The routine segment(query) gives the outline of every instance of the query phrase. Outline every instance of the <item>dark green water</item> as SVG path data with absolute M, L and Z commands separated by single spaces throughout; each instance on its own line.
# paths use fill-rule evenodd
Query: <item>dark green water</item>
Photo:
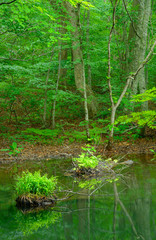
M 124 172 L 124 176 L 119 179 L 115 184 L 105 181 L 96 184 L 97 191 L 93 192 L 94 189 L 81 188 L 85 181 L 81 181 L 70 176 L 64 176 L 64 172 L 71 167 L 71 162 L 66 160 L 53 160 L 37 162 L 33 162 L 27 161 L 23 163 L 13 163 L 9 165 L 0 165 L 0 240 L 10 240 L 19 239 L 26 240 L 76 240 L 133 240 L 137 239 L 152 240 L 156 240 L 156 166 L 149 161 L 149 157 L 145 156 L 136 156 L 135 159 L 139 162 Z M 58 176 L 59 184 L 63 189 L 68 190 L 79 191 L 79 194 L 72 197 L 65 201 L 60 201 L 56 208 L 38 212 L 24 214 L 16 208 L 15 203 L 16 196 L 14 191 L 15 175 L 27 169 L 34 171 L 39 169 L 43 172 L 47 172 L 49 176 L 53 174 Z M 119 199 L 115 199 L 119 193 Z

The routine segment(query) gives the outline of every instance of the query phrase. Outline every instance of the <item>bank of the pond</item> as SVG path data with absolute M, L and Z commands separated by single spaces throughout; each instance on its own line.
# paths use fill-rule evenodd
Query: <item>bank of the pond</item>
M 4 152 L 0 151 L 0 163 L 9 162 L 7 161 L 23 160 L 30 159 L 28 160 L 53 159 L 59 159 L 76 157 L 83 151 L 80 149 L 86 145 L 86 143 L 81 143 L 75 142 L 71 144 L 67 143 L 66 143 L 62 145 L 51 145 L 37 144 L 33 144 L 22 142 L 19 145 L 23 147 L 23 149 L 19 155 L 17 157 L 9 156 L 8 152 Z M 133 140 L 125 141 L 115 141 L 112 150 L 108 152 L 106 149 L 106 143 L 101 144 L 97 146 L 93 144 L 95 146 L 97 153 L 101 155 L 102 156 L 111 156 L 125 154 L 132 154 L 145 153 L 150 153 L 150 149 L 152 149 L 156 151 L 156 139 L 148 139 L 144 138 L 142 139 Z M 3 140 L 0 145 L 2 149 L 7 148 L 9 147 L 9 143 Z

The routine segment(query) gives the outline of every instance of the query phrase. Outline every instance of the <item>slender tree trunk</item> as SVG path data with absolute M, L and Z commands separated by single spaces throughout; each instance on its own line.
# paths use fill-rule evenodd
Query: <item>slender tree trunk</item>
M 46 124 L 47 112 L 47 92 L 48 88 L 47 90 L 49 77 L 50 72 L 50 68 L 49 67 L 47 74 L 45 84 L 45 93 L 44 102 L 44 106 L 43 121 L 43 128 L 46 128 Z M 53 50 L 52 49 L 51 59 L 50 57 L 50 62 L 51 62 L 53 54 L 54 54 Z
M 112 150 L 111 149 L 113 143 L 114 129 L 115 118 L 116 112 L 116 107 L 114 106 L 112 106 L 111 113 L 111 128 L 109 136 L 109 140 L 107 148 L 108 150 Z
M 43 128 L 46 128 L 46 122 L 47 108 L 47 88 L 49 76 L 50 71 L 50 67 L 48 70 L 46 79 L 45 84 L 45 93 L 44 102 L 44 106 L 43 121 Z
M 60 73 L 61 85 L 65 86 L 66 88 L 67 82 L 66 84 L 67 76 L 67 69 L 66 64 L 68 55 L 68 51 L 67 42 L 64 40 L 62 40 L 61 43 L 61 66 Z M 61 38 L 66 37 L 67 31 L 67 27 L 66 29 L 67 23 L 66 25 L 67 15 L 67 11 L 62 9 L 61 7 L 61 18 L 60 16 L 61 22 L 61 28 L 60 26 L 59 31 L 61 34 Z M 64 2 L 62 3 L 64 8 L 66 7 L 65 3 Z
M 108 82 L 109 94 L 111 105 L 111 129 L 109 134 L 109 138 L 107 148 L 107 150 L 111 150 L 113 141 L 114 125 L 115 120 L 115 116 L 116 108 L 114 104 L 113 96 L 111 82 L 111 43 L 112 35 L 114 30 L 115 24 L 116 9 L 118 1 L 119 0 L 116 0 L 116 1 L 113 7 L 112 21 L 112 25 L 109 36 L 108 47 L 108 77 L 107 75 Z
M 61 46 L 60 44 L 59 59 L 58 72 L 58 76 L 56 84 L 55 95 L 54 101 L 53 104 L 52 119 L 52 127 L 54 130 L 55 126 L 55 119 L 56 105 L 56 101 L 58 90 L 60 78 L 61 68 Z
M 89 40 L 90 34 L 89 35 L 90 25 L 90 10 L 88 10 L 87 13 L 87 26 L 86 37 L 87 49 L 88 47 L 87 52 L 87 61 L 88 61 L 87 65 L 88 71 L 88 83 L 91 89 L 92 85 L 92 79 L 91 72 L 90 57 L 90 46 L 89 48 L 90 44 Z
M 66 47 L 65 49 L 65 42 L 62 47 L 64 48 L 61 50 L 61 64 L 60 75 L 61 83 L 66 89 L 67 85 L 67 69 L 65 65 L 66 65 L 67 58 L 68 54 L 68 51 Z
M 84 90 L 84 105 L 85 115 L 85 119 L 86 125 L 85 123 L 86 129 L 86 133 L 88 140 L 90 138 L 89 127 L 89 115 L 88 110 L 87 99 L 86 84 L 85 75 L 83 76 Z

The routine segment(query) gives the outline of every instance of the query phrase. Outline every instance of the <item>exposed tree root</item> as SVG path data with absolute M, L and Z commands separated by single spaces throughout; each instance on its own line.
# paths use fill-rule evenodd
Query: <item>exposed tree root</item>
M 16 206 L 21 209 L 25 208 L 29 208 L 44 207 L 42 208 L 49 206 L 54 206 L 56 203 L 56 199 L 57 199 L 55 195 L 54 195 L 50 197 L 41 197 L 34 195 L 26 196 L 28 195 L 23 195 L 18 197 L 17 196 L 16 202 Z

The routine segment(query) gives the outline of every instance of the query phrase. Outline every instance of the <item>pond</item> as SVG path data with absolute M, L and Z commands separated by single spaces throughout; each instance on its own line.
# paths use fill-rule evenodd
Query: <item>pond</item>
M 64 240 L 131 240 L 139 239 L 150 240 L 156 239 L 156 167 L 152 161 L 150 161 L 151 156 L 141 155 L 139 156 L 131 156 L 135 162 L 133 166 L 124 170 L 124 174 L 116 182 L 104 181 L 100 184 L 101 178 L 98 179 L 94 189 L 92 186 L 89 190 L 86 186 L 86 181 L 76 178 L 64 173 L 71 168 L 71 160 L 55 160 L 29 161 L 7 164 L 1 164 L 0 169 L 0 240 L 21 240 L 49 240 L 53 239 Z M 50 176 L 54 175 L 58 176 L 59 185 L 65 190 L 64 194 L 71 190 L 77 192 L 77 194 L 73 194 L 65 200 L 57 203 L 56 207 L 36 212 L 24 213 L 16 208 L 15 200 L 16 196 L 14 191 L 15 177 L 26 169 L 33 171 L 41 169 L 41 172 L 46 173 Z M 89 179 L 87 184 L 94 183 L 94 179 Z

